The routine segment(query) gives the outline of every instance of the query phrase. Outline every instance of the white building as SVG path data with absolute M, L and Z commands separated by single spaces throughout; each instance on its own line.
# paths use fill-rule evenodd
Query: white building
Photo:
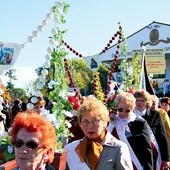
M 134 53 L 133 54 L 134 50 L 142 50 L 142 46 L 145 46 L 146 50 L 149 50 L 153 52 L 155 51 L 155 55 L 154 57 L 152 53 L 153 60 L 155 59 L 156 61 L 157 54 L 157 53 L 160 50 L 164 51 L 163 58 L 158 62 L 166 61 L 163 63 L 165 63 L 164 67 L 160 67 L 160 73 L 155 73 L 157 74 L 152 73 L 150 74 L 154 74 L 155 78 L 164 79 L 166 79 L 165 78 L 170 80 L 170 26 L 169 24 L 161 23 L 153 21 L 152 23 L 148 25 L 131 35 L 127 37 L 127 46 L 128 50 L 127 53 L 127 57 L 132 57 Z M 116 45 L 110 47 L 106 52 L 101 54 L 100 57 L 100 61 L 103 62 L 109 62 L 113 61 L 114 54 L 116 50 Z M 121 56 L 119 55 L 118 59 L 121 59 Z M 120 62 L 119 60 L 118 63 Z M 161 74 L 164 73 L 166 74 Z

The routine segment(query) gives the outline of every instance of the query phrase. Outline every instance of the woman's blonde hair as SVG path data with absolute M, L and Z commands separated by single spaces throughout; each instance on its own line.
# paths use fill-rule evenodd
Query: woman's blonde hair
M 136 100 L 133 94 L 127 92 L 123 92 L 119 94 L 118 94 L 115 99 L 115 103 L 116 107 L 117 108 L 119 104 L 123 103 L 129 106 L 130 106 L 131 109 L 134 109 L 136 104 L 136 102 L 135 104 Z
M 77 114 L 79 123 L 80 123 L 83 116 L 88 112 L 89 112 L 93 115 L 92 116 L 96 117 L 100 117 L 103 121 L 107 123 L 108 122 L 110 121 L 109 114 L 109 112 L 106 106 L 99 100 L 95 97 L 91 95 L 87 97 L 82 98 L 84 99 L 83 100 L 82 104 L 79 109 Z

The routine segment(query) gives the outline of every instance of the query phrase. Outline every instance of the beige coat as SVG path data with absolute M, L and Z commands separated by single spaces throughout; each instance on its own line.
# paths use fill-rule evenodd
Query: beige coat
M 97 169 L 98 170 L 133 170 L 132 164 L 129 151 L 127 145 L 123 142 L 119 140 L 118 140 L 109 133 L 111 132 L 107 132 L 105 139 L 102 142 L 103 148 L 104 148 L 102 153 L 100 159 Z M 76 152 L 75 151 L 76 146 L 78 145 L 81 140 L 78 140 L 66 145 L 65 148 L 68 152 L 67 159 L 67 163 L 69 167 L 67 170 L 90 170 L 90 169 L 87 164 L 88 163 L 84 163 L 80 162 L 80 160 Z

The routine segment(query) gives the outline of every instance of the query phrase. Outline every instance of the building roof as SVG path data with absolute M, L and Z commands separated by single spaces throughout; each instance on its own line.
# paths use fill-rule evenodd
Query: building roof
M 154 49 L 163 48 L 165 51 L 166 52 L 170 53 L 170 48 L 168 44 L 169 43 L 170 43 L 169 33 L 170 31 L 170 24 L 167 24 L 159 22 L 153 21 L 153 22 L 142 28 L 136 32 L 127 37 L 127 55 L 131 55 L 133 50 L 141 50 L 143 45 L 144 47 L 145 45 L 146 49 Z M 108 61 L 113 60 L 113 59 L 116 49 L 117 44 L 115 44 L 109 48 L 106 52 L 101 54 L 101 61 Z M 121 55 L 118 56 L 121 57 Z

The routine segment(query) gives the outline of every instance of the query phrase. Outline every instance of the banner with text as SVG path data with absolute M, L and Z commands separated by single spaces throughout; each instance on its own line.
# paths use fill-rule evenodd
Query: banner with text
M 165 74 L 166 64 L 165 58 L 165 54 L 164 49 L 147 49 L 145 55 L 146 62 L 147 72 L 149 74 Z

